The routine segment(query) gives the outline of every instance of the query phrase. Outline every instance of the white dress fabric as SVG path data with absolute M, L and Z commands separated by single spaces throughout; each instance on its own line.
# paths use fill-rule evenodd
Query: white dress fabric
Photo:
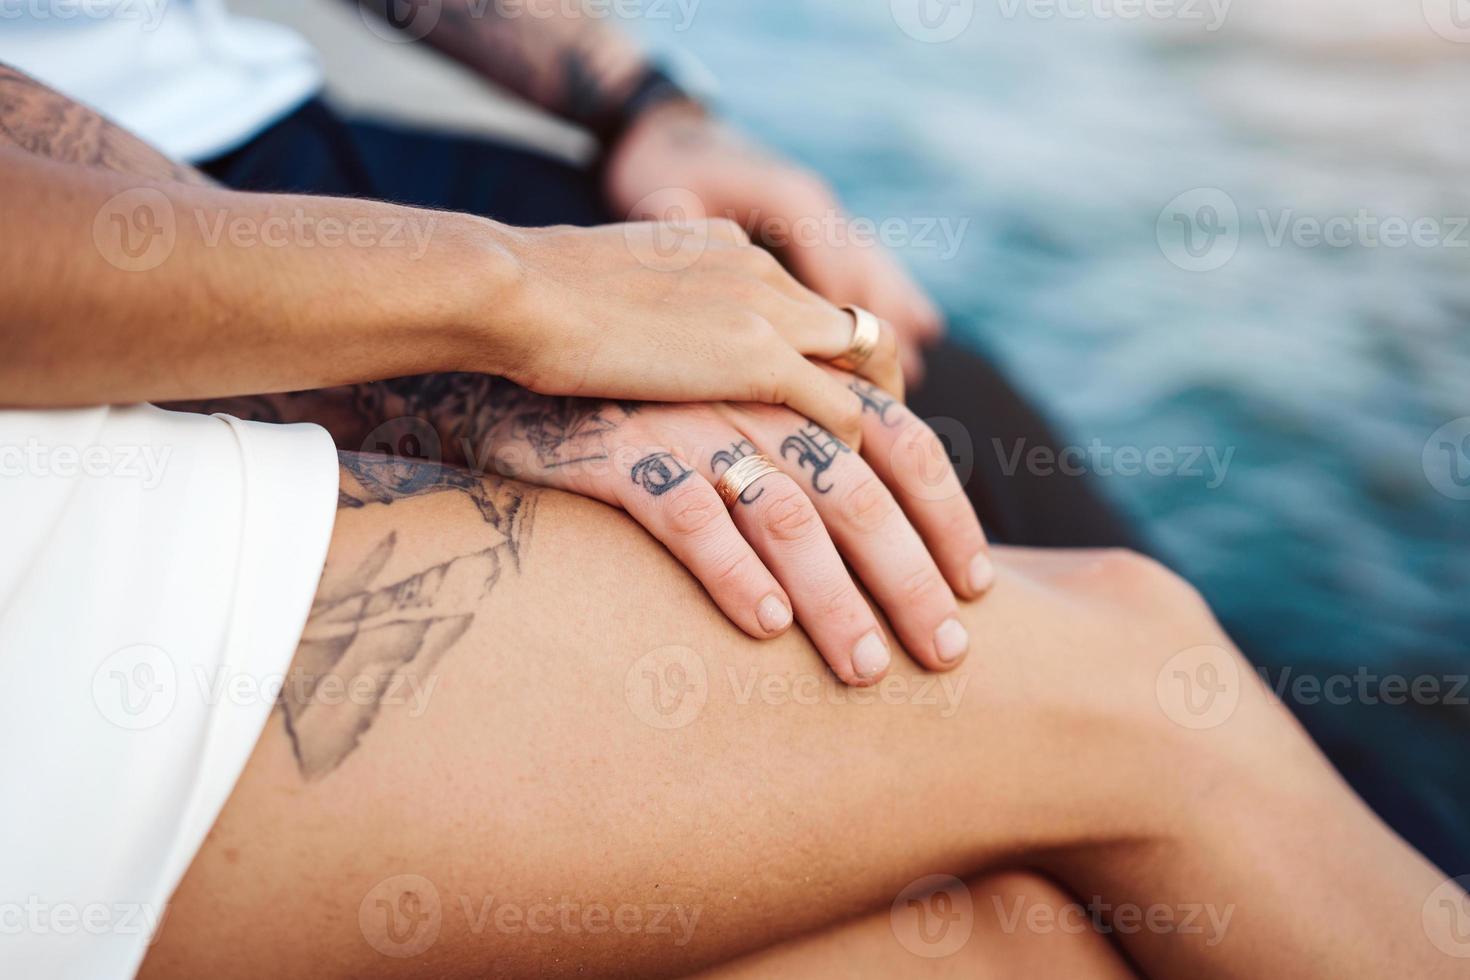
M 228 13 L 223 0 L 0 0 L 0 60 L 36 77 L 71 98 L 93 108 L 176 159 L 195 163 L 237 148 L 315 94 L 322 86 L 322 73 L 314 50 L 290 28 Z
M 0 976 L 100 979 L 133 977 L 174 890 L 228 797 L 268 718 L 311 607 L 333 529 L 338 485 L 337 457 L 329 434 L 315 425 L 274 426 L 138 406 L 58 411 L 0 411 L 0 781 Z

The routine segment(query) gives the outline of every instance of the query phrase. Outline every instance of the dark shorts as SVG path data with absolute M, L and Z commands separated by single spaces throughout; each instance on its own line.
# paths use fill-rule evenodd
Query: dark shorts
M 477 137 L 345 119 L 320 100 L 312 100 L 241 148 L 202 166 L 214 179 L 241 190 L 371 198 L 422 207 L 472 213 L 517 226 L 590 225 L 611 222 L 593 172 L 527 150 Z M 994 437 L 1031 446 L 1060 446 L 1048 424 L 987 360 L 950 342 L 927 358 L 927 381 L 909 397 L 909 405 L 924 418 L 945 420 L 934 426 L 950 446 L 986 532 L 994 541 L 1030 546 L 1143 548 L 1141 540 L 1085 478 L 1004 472 L 1002 455 L 988 450 Z

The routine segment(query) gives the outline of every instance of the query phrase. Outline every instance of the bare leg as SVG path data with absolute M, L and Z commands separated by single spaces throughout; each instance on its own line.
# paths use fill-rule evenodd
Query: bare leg
M 1284 710 L 1266 699 L 1192 591 L 1156 566 L 1125 554 L 1002 551 L 997 589 L 963 613 L 976 650 L 961 670 L 937 678 L 902 667 L 874 695 L 840 688 L 800 634 L 758 645 L 734 631 L 685 572 L 635 526 L 595 503 L 435 468 L 349 457 L 345 499 L 318 603 L 295 666 L 309 679 L 384 678 L 369 706 L 294 684 L 178 894 L 143 976 L 677 976 L 889 907 L 918 878 L 1027 866 L 1046 872 L 1101 912 L 1134 963 L 1157 976 L 1459 975 L 1461 963 L 1434 949 L 1421 922 L 1422 907 L 1443 877 L 1379 823 L 1330 770 Z M 1181 651 L 1213 647 L 1228 711 L 1212 728 L 1188 729 L 1171 693 Z

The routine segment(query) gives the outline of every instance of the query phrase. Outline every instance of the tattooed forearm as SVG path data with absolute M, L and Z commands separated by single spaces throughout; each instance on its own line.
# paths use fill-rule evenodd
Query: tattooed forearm
M 598 132 L 630 92 L 644 63 L 640 50 L 629 38 L 609 26 L 607 19 L 588 16 L 578 4 L 560 0 L 517 0 L 513 5 L 496 0 L 443 0 L 442 7 L 438 3 L 419 4 L 408 14 L 394 8 L 400 0 L 361 0 L 362 5 L 411 37 L 420 37 L 455 59 L 537 105 Z
M 798 466 L 803 469 L 811 468 L 811 485 L 816 492 L 826 495 L 832 488 L 831 483 L 823 480 L 827 472 L 841 454 L 851 452 L 850 448 L 825 429 L 815 423 L 809 423 L 783 441 L 781 449 L 782 459 L 793 458 Z
M 189 166 L 169 160 L 162 153 L 93 111 L 73 101 L 36 80 L 8 66 L 0 65 L 0 141 L 58 162 L 94 167 L 147 178 L 201 184 L 210 183 L 207 177 Z
M 508 481 L 477 478 L 456 468 L 343 453 L 342 497 L 355 509 L 391 505 L 403 499 L 439 492 L 462 492 L 475 503 L 485 523 L 469 539 L 481 538 L 460 555 L 402 578 L 381 581 L 398 548 L 397 532 L 389 532 L 363 561 L 345 567 L 329 563 L 278 705 L 301 772 L 311 782 L 333 772 L 357 747 L 385 704 L 394 703 L 402 692 L 432 690 L 434 668 L 468 631 L 480 608 L 508 570 L 517 571 L 530 534 L 536 492 Z

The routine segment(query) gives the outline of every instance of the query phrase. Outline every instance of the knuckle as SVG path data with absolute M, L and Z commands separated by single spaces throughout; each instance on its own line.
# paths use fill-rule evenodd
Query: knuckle
M 825 622 L 839 623 L 852 616 L 854 608 L 853 602 L 857 591 L 847 583 L 840 583 L 835 586 L 824 588 L 811 597 L 810 604 L 819 619 Z
M 935 569 L 923 568 L 917 571 L 906 574 L 898 581 L 899 597 L 906 604 L 918 604 L 932 599 L 939 594 L 949 595 L 948 587 Z
M 708 583 L 715 586 L 732 586 L 747 579 L 752 571 L 751 565 L 755 560 L 753 556 L 732 550 L 728 553 L 715 556 L 709 563 Z
M 672 533 L 687 536 L 699 536 L 709 533 L 725 515 L 723 504 L 711 488 L 707 493 L 702 486 L 677 491 L 667 503 L 667 519 Z
M 819 531 L 821 524 L 815 509 L 805 495 L 794 486 L 782 488 L 770 487 L 766 490 L 767 499 L 760 515 L 760 525 L 775 540 L 785 542 L 800 541 L 811 537 Z
M 895 511 L 895 504 L 889 492 L 876 477 L 866 476 L 842 496 L 838 503 L 838 511 L 842 520 L 859 532 L 875 532 L 885 524 Z
M 732 317 L 731 328 L 735 335 L 752 348 L 763 348 L 769 345 L 778 335 L 774 326 L 764 316 L 750 308 L 751 304 L 744 303 L 734 313 Z M 737 300 L 753 296 L 762 287 L 757 283 L 744 281 L 733 287 Z

